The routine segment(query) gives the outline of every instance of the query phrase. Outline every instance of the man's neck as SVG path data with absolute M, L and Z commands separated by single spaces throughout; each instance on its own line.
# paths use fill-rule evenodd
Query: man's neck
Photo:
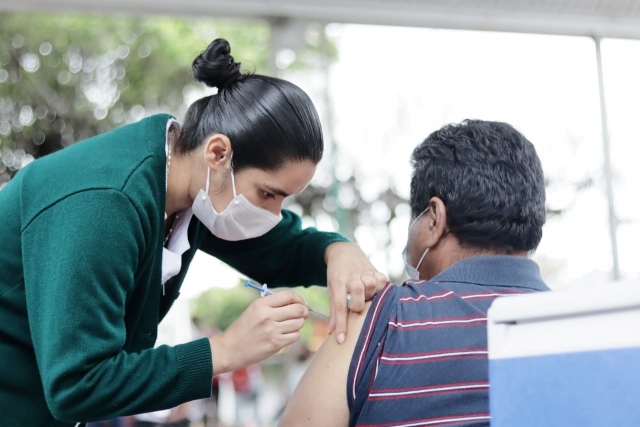
M 511 251 L 496 249 L 492 249 L 468 247 L 461 246 L 456 239 L 451 239 L 450 237 L 442 242 L 442 247 L 439 247 L 430 254 L 432 258 L 429 263 L 425 263 L 421 269 L 420 273 L 420 277 L 429 280 L 438 275 L 460 261 L 469 258 L 480 256 L 505 255 L 510 256 L 525 257 L 529 256 L 527 251 Z

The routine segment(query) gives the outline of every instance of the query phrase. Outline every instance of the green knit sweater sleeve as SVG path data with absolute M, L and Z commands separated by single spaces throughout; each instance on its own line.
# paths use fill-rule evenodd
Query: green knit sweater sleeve
M 167 346 L 130 353 L 123 350 L 127 336 L 124 321 L 128 294 L 134 283 L 134 272 L 146 249 L 141 217 L 128 197 L 116 189 L 83 191 L 70 195 L 44 210 L 28 224 L 23 225 L 23 246 L 26 295 L 32 339 L 48 407 L 55 418 L 65 422 L 93 421 L 169 408 L 190 400 L 210 396 L 212 373 L 211 353 L 208 340 L 204 339 L 173 347 Z
M 349 241 L 338 233 L 321 232 L 314 228 L 303 229 L 300 217 L 288 210 L 282 210 L 282 221 L 271 231 L 260 237 L 247 240 L 233 242 L 220 239 L 208 232 L 200 245 L 200 249 L 223 261 L 247 276 L 262 283 L 266 283 L 273 287 L 284 286 L 292 287 L 302 285 L 306 286 L 315 285 L 327 286 L 326 266 L 324 255 L 327 246 L 336 242 Z

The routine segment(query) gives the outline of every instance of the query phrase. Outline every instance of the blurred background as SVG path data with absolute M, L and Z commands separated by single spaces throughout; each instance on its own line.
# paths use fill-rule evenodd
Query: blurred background
M 527 1 L 406 0 L 202 1 L 83 0 L 0 0 L 0 189 L 32 161 L 84 139 L 159 112 L 169 112 L 181 119 L 190 103 L 209 92 L 191 79 L 190 63 L 215 37 L 225 37 L 245 70 L 290 79 L 309 93 L 321 114 L 326 140 L 325 156 L 309 188 L 287 206 L 303 217 L 305 225 L 340 232 L 359 243 L 378 268 L 397 283 L 405 278 L 401 255 L 409 222 L 410 153 L 420 141 L 446 123 L 472 118 L 510 122 L 534 143 L 541 157 L 547 180 L 548 218 L 541 245 L 534 256 L 553 290 L 620 282 L 640 282 L 640 253 L 635 245 L 640 239 L 640 90 L 640 2 L 619 0 Z M 102 425 L 151 426 L 163 420 L 168 425 L 273 425 L 313 353 L 325 338 L 329 326 L 320 318 L 307 321 L 301 342 L 259 365 L 218 379 L 214 385 L 218 398 L 147 416 L 111 421 Z M 161 326 L 159 344 L 174 344 L 223 331 L 259 293 L 242 287 L 240 274 L 206 255 L 196 255 L 180 298 Z M 328 314 L 328 299 L 323 288 L 297 289 L 316 310 Z

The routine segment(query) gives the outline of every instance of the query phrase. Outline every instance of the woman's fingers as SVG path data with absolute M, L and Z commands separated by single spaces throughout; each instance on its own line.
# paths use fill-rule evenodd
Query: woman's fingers
M 290 290 L 283 290 L 262 298 L 261 301 L 268 306 L 273 308 L 285 306 L 296 303 L 300 304 L 305 305 L 304 299 L 299 295 Z
M 339 343 L 343 343 L 346 332 L 346 326 L 348 310 L 346 297 L 347 292 L 351 292 L 351 310 L 356 311 L 362 311 L 364 307 L 364 302 L 371 299 L 386 283 L 386 277 L 375 269 L 359 246 L 355 244 L 346 242 L 337 242 L 328 246 L 325 252 L 325 260 L 327 264 L 327 270 L 329 297 L 331 308 L 330 333 L 335 332 Z
M 337 279 L 329 283 L 333 296 L 333 300 L 331 301 L 332 313 L 331 319 L 335 322 L 335 328 L 337 340 L 341 345 L 346 336 L 348 312 L 347 299 L 347 287 L 346 289 L 347 282 L 338 277 Z
M 301 331 L 297 331 L 291 333 L 285 334 L 281 336 L 282 343 L 282 347 L 288 346 L 288 345 L 292 344 L 300 339 L 301 335 Z
M 387 277 L 383 274 L 376 270 L 370 273 L 371 279 L 365 282 L 365 301 L 369 301 L 381 290 L 385 287 L 388 282 Z
M 281 335 L 289 334 L 300 330 L 304 326 L 305 320 L 304 318 L 297 318 L 295 319 L 291 319 L 279 322 L 276 324 L 276 328 Z
M 351 294 L 351 305 L 350 309 L 356 312 L 360 312 L 364 309 L 365 295 L 365 283 L 364 279 L 369 276 L 362 274 L 352 274 L 347 285 L 348 292 Z
M 294 342 L 300 338 L 300 330 L 304 324 L 304 320 L 309 316 L 309 311 L 302 297 L 287 290 L 254 301 L 230 327 L 222 335 L 210 339 L 215 375 L 227 372 L 258 362 L 276 353 L 284 347 Z
M 277 322 L 281 322 L 293 319 L 301 319 L 303 320 L 309 317 L 309 310 L 305 304 L 294 303 L 282 307 L 272 308 L 271 320 L 272 319 Z
M 382 274 L 376 271 L 372 271 L 365 273 L 361 276 L 361 280 L 363 285 L 363 303 L 372 299 L 375 294 L 379 291 L 386 285 L 387 281 L 386 277 Z M 353 310 L 356 311 L 362 311 L 360 310 Z
M 333 301 L 334 300 L 333 293 L 331 286 L 327 286 L 329 300 L 330 308 L 330 315 L 329 328 L 328 335 L 332 334 L 335 330 L 335 309 Z

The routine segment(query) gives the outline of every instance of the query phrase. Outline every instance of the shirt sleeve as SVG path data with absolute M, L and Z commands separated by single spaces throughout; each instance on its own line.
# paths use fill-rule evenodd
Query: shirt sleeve
M 366 423 L 359 419 L 368 399 L 370 391 L 377 374 L 378 362 L 383 351 L 388 329 L 389 320 L 395 316 L 397 295 L 398 286 L 389 282 L 374 298 L 363 325 L 349 367 L 347 379 L 347 403 L 350 415 L 349 425 L 353 426 Z
M 131 315 L 125 309 L 129 293 L 134 288 L 136 267 L 147 250 L 141 218 L 130 199 L 119 191 L 106 189 L 85 191 L 69 196 L 43 211 L 25 227 L 22 234 L 26 299 L 33 345 L 48 407 L 57 420 L 69 422 L 94 421 L 169 408 L 190 400 L 209 397 L 211 389 L 212 367 L 210 347 L 206 339 L 172 347 L 166 346 L 135 352 L 123 351 L 128 336 L 124 321 Z
M 266 283 L 274 287 L 282 286 L 319 285 L 326 286 L 327 281 L 326 266 L 324 255 L 326 249 L 331 243 L 349 241 L 338 233 L 321 232 L 314 228 L 302 228 L 301 220 L 296 214 L 283 209 L 281 222 L 272 230 L 261 237 L 235 242 L 222 240 L 207 232 L 199 247 L 203 251 L 223 261 L 247 276 L 262 283 Z

